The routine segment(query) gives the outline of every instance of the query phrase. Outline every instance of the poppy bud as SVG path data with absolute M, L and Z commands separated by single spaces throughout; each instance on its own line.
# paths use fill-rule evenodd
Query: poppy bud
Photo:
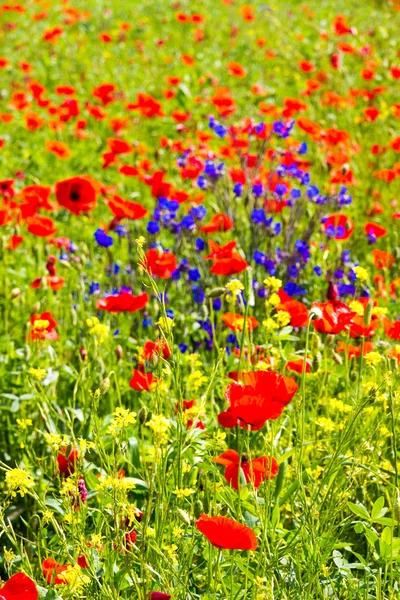
M 87 355 L 87 350 L 83 347 L 82 346 L 79 350 L 80 355 L 82 360 L 87 360 L 88 354 Z
M 146 422 L 148 414 L 147 408 L 146 406 L 142 406 L 138 412 L 138 419 L 140 424 L 142 425 Z
M 339 296 L 338 291 L 336 284 L 331 281 L 329 281 L 329 283 L 327 293 L 327 299 L 331 301 L 337 301 Z
M 21 290 L 18 288 L 13 288 L 10 295 L 11 299 L 14 299 L 19 297 L 21 293 Z
M 118 361 L 122 359 L 123 355 L 123 349 L 121 345 L 118 345 L 115 351 L 116 357 Z
M 32 307 L 32 314 L 37 313 L 40 311 L 40 302 L 36 302 Z
M 343 359 L 342 358 L 338 353 L 334 352 L 333 354 L 333 358 L 336 363 L 340 365 L 343 363 Z
M 371 322 L 372 311 L 373 307 L 373 302 L 374 301 L 370 300 L 367 305 L 364 315 L 364 324 L 367 326 L 369 326 Z
M 222 287 L 217 287 L 212 289 L 207 293 L 207 297 L 210 299 L 213 299 L 221 296 L 225 293 L 226 289 Z
M 355 372 L 351 372 L 350 375 L 350 379 L 352 382 L 356 381 L 357 377 L 357 374 Z
M 187 512 L 179 508 L 176 508 L 176 510 L 177 514 L 180 519 L 185 525 L 190 526 L 191 524 L 190 517 Z
M 110 381 L 109 377 L 107 377 L 101 382 L 100 387 L 100 389 L 102 393 L 106 393 L 110 387 Z
M 194 502 L 194 515 L 197 520 L 203 512 L 204 514 L 204 507 L 202 502 L 199 499 Z
M 397 489 L 396 492 L 396 498 L 393 507 L 394 516 L 397 521 L 400 522 L 400 490 Z

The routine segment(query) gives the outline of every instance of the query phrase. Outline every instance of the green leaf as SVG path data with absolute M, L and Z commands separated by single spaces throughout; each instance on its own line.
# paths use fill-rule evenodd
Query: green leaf
M 363 519 L 365 519 L 369 521 L 371 520 L 370 516 L 366 508 L 361 504 L 355 504 L 351 502 L 348 502 L 348 506 L 352 512 Z
M 387 511 L 387 509 L 384 509 L 385 499 L 382 495 L 375 502 L 372 508 L 371 516 L 372 520 L 374 520 L 383 516 Z

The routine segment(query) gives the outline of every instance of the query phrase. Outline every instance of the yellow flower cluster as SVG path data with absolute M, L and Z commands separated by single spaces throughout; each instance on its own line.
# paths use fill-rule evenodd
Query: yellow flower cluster
M 32 475 L 27 471 L 23 469 L 19 468 L 15 468 L 6 472 L 5 479 L 6 484 L 9 492 L 10 492 L 12 497 L 16 497 L 18 493 L 22 498 L 35 483 Z
M 113 435 L 118 434 L 122 430 L 134 425 L 135 425 L 136 421 L 136 413 L 132 412 L 127 409 L 123 407 L 117 407 L 116 411 L 113 414 L 113 418 L 107 431 Z
M 272 292 L 278 292 L 278 291 L 282 286 L 282 281 L 276 277 L 270 276 L 265 279 L 263 283 L 264 283 L 265 287 L 269 288 Z
M 89 584 L 91 580 L 83 571 L 79 565 L 68 565 L 67 569 L 62 572 L 62 576 L 71 590 L 80 593 L 83 587 Z
M 56 451 L 60 450 L 63 447 L 69 444 L 69 440 L 68 436 L 64 435 L 61 435 L 57 433 L 50 433 L 48 432 L 44 434 L 45 436 L 46 442 Z
M 31 367 L 29 370 L 29 372 L 32 376 L 35 379 L 40 382 L 41 381 L 45 378 L 46 374 L 46 372 L 44 369 L 40 368 L 35 368 Z
M 368 272 L 364 267 L 358 266 L 353 267 L 353 269 L 356 276 L 356 278 L 362 282 L 366 281 L 368 278 Z
M 165 443 L 168 439 L 168 431 L 170 427 L 170 421 L 162 415 L 152 415 L 152 418 L 146 424 L 153 432 L 154 436 L 158 439 L 159 443 Z
M 91 317 L 86 320 L 86 324 L 89 328 L 89 334 L 93 335 L 101 343 L 104 341 L 109 333 L 109 327 L 106 325 L 101 323 L 97 317 Z

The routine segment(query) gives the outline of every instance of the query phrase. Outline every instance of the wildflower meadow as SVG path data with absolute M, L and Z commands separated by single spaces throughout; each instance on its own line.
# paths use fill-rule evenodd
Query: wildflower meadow
M 400 0 L 193 0 L 11 0 L 0 7 L 0 600 L 398 600 L 400 596 L 400 366 Z

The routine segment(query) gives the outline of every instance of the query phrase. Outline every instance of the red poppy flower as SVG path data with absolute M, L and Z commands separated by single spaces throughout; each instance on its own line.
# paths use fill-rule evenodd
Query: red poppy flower
M 233 227 L 233 222 L 228 216 L 223 213 L 218 213 L 213 216 L 208 224 L 201 227 L 201 231 L 205 233 L 210 233 L 225 232 L 231 230 Z
M 157 276 L 163 279 L 169 279 L 177 267 L 177 261 L 175 255 L 168 251 L 163 251 L 159 252 L 157 249 L 153 248 L 146 253 L 144 266 L 145 266 L 151 275 Z
M 79 215 L 90 211 L 96 206 L 97 190 L 94 180 L 88 176 L 79 176 L 69 179 L 63 180 L 56 183 L 55 190 L 56 197 L 59 205 L 65 208 L 74 214 Z
M 250 461 L 243 455 L 241 460 L 239 460 L 239 454 L 234 450 L 227 450 L 218 457 L 212 459 L 217 463 L 226 466 L 224 475 L 226 480 L 234 489 L 238 490 L 239 467 L 241 469 L 247 483 L 252 481 L 256 490 L 264 480 L 274 478 L 277 474 L 279 469 L 278 464 L 275 458 L 267 457 L 262 457 L 254 459 Z
M 311 307 L 319 309 L 322 313 L 321 317 L 313 321 L 315 329 L 320 333 L 337 334 L 341 332 L 350 322 L 355 314 L 344 302 L 336 301 L 331 301 L 319 303 L 314 303 Z
M 234 62 L 230 62 L 227 66 L 229 74 L 236 77 L 241 78 L 242 78 L 246 77 L 247 73 L 247 72 L 240 63 Z
M 298 373 L 301 374 L 303 373 L 304 363 L 304 359 L 300 358 L 299 359 L 295 359 L 287 362 L 285 365 L 285 369 L 287 369 Z M 306 361 L 306 365 L 305 372 L 307 373 L 311 373 L 311 362 L 308 358 Z
M 30 336 L 32 341 L 43 340 L 43 339 L 52 340 L 58 340 L 58 335 L 55 330 L 57 323 L 50 312 L 46 311 L 39 315 L 35 314 L 31 316 L 30 322 L 31 326 Z
M 225 393 L 225 398 L 229 402 L 231 413 L 243 424 L 251 426 L 252 429 L 258 429 L 262 427 L 267 420 L 272 420 L 278 418 L 281 414 L 284 408 L 291 400 L 299 387 L 293 378 L 287 377 L 271 371 L 251 371 L 241 375 L 241 383 L 233 383 L 227 386 Z
M 347 240 L 351 235 L 354 229 L 354 224 L 352 220 L 346 215 L 338 213 L 329 216 L 323 219 L 323 224 L 325 233 L 330 236 L 337 240 Z
M 47 210 L 52 210 L 57 206 L 50 201 L 51 190 L 51 186 L 39 185 L 31 185 L 23 188 L 20 193 L 20 196 L 24 203 L 28 205 L 31 210 L 30 215 L 25 215 L 28 216 L 33 215 L 40 208 Z M 22 210 L 23 213 L 23 207 Z
M 366 342 L 357 346 L 350 344 L 346 344 L 342 341 L 339 341 L 336 350 L 341 353 L 347 353 L 349 359 L 360 356 L 363 348 L 363 355 L 364 355 L 374 350 L 374 346 L 372 342 Z
M 386 317 L 385 316 L 382 320 L 383 325 L 385 333 L 390 339 L 399 340 L 400 340 L 400 320 L 392 322 Z
M 373 249 L 372 254 L 373 260 L 375 268 L 382 269 L 386 268 L 390 269 L 393 265 L 395 261 L 395 257 L 389 252 L 377 249 Z
M 24 238 L 21 236 L 13 235 L 9 240 L 7 247 L 8 249 L 12 250 L 16 250 L 20 245 L 23 241 Z
M 39 595 L 35 583 L 28 576 L 21 572 L 13 575 L 0 589 L 0 600 L 37 600 Z
M 44 287 L 49 287 L 53 290 L 56 291 L 60 290 L 65 284 L 65 278 L 61 277 L 55 275 L 53 276 L 48 276 L 40 277 L 36 279 L 32 282 L 30 287 L 33 289 L 38 289 Z
M 130 387 L 138 391 L 149 391 L 154 387 L 158 380 L 154 377 L 152 373 L 145 373 L 141 371 L 134 369 L 133 372 L 132 377 L 129 383 Z
M 45 146 L 47 151 L 54 154 L 61 159 L 69 159 L 72 155 L 72 154 L 68 147 L 65 143 L 55 140 L 47 140 Z
M 244 20 L 248 22 L 251 22 L 255 20 L 255 15 L 253 6 L 250 5 L 250 4 L 246 4 L 239 8 L 239 12 L 240 12 L 243 19 Z
M 170 600 L 172 595 L 164 593 L 156 591 L 149 593 L 148 598 L 151 600 Z
M 111 198 L 109 198 L 107 202 L 109 207 L 115 216 L 121 218 L 127 218 L 131 220 L 136 220 L 141 218 L 145 216 L 148 211 L 141 204 L 129 201 L 122 198 L 116 195 Z
M 152 341 L 147 341 L 144 345 L 142 355 L 143 360 L 151 360 L 153 356 L 161 356 L 165 359 L 168 359 L 171 355 L 171 351 L 167 343 L 162 338 L 154 342 Z
M 213 260 L 213 265 L 209 271 L 217 275 L 231 275 L 240 273 L 247 268 L 248 264 L 241 256 L 237 250 L 235 250 L 236 245 L 236 241 L 232 241 L 224 246 L 220 246 L 215 242 L 209 239 L 209 244 L 211 253 L 204 258 Z
M 244 321 L 244 316 L 229 312 L 222 315 L 222 319 L 227 326 L 231 331 L 243 331 Z M 249 315 L 246 320 L 246 331 L 252 331 L 258 326 L 258 322 L 256 318 Z
M 57 455 L 57 463 L 60 474 L 61 475 L 69 476 L 75 472 L 75 466 L 78 460 L 78 450 L 73 448 L 67 457 L 65 453 L 65 447 L 62 452 Z
M 72 566 L 74 566 L 70 564 L 64 565 L 59 564 L 55 559 L 51 558 L 46 558 L 42 563 L 42 568 L 43 574 L 48 584 L 66 584 L 67 580 L 63 577 L 62 578 L 62 573 Z
M 202 513 L 196 522 L 196 526 L 200 532 L 204 534 L 213 546 L 224 549 L 237 550 L 255 550 L 257 547 L 257 540 L 254 531 L 250 528 L 234 520 L 227 517 L 219 516 L 211 517 Z
M 117 295 L 111 295 L 97 300 L 96 305 L 97 309 L 106 311 L 111 313 L 128 312 L 132 313 L 142 309 L 147 303 L 149 299 L 147 293 L 143 293 L 137 296 L 135 296 L 129 292 L 123 291 Z
M 127 105 L 127 110 L 138 110 L 142 116 L 149 118 L 157 117 L 161 117 L 165 114 L 162 110 L 162 104 L 150 95 L 145 93 L 138 93 L 136 103 L 131 103 Z
M 27 226 L 27 230 L 34 235 L 41 237 L 47 237 L 52 236 L 56 233 L 57 229 L 55 223 L 51 218 L 42 216 L 38 214 L 33 215 L 33 216 L 26 219 Z
M 287 294 L 282 290 L 279 291 L 279 296 L 282 302 L 275 307 L 277 311 L 283 311 L 287 312 L 290 316 L 290 324 L 294 327 L 303 327 L 307 326 L 308 320 L 309 315 L 307 307 L 302 303 L 298 301 L 293 299 Z
M 365 224 L 364 228 L 365 232 L 367 235 L 371 235 L 376 238 L 384 237 L 387 233 L 387 230 L 383 227 L 375 223 L 369 222 Z

